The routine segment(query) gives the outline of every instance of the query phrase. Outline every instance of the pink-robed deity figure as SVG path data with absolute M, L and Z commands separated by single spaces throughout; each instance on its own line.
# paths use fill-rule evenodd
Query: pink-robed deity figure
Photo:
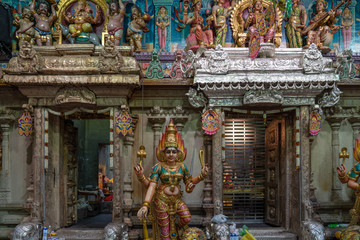
M 196 177 L 192 177 L 187 167 L 184 163 L 186 156 L 186 149 L 179 133 L 171 120 L 165 131 L 157 149 L 156 154 L 159 161 L 153 168 L 149 178 L 144 177 L 143 168 L 141 165 L 137 165 L 134 169 L 138 179 L 147 189 L 145 199 L 142 206 L 138 212 L 137 216 L 141 219 L 147 216 L 149 212 L 155 215 L 156 222 L 160 231 L 153 229 L 154 235 L 153 239 L 167 240 L 174 239 L 185 239 L 181 237 L 181 232 L 189 223 L 191 219 L 191 215 L 187 206 L 182 199 L 181 186 L 180 184 L 183 179 L 185 185 L 185 189 L 189 194 L 193 191 L 196 184 L 205 179 L 209 170 L 205 163 L 202 169 L 200 175 Z M 180 216 L 176 227 L 175 223 L 176 215 Z M 159 235 L 155 236 L 159 231 Z
M 349 8 L 345 8 L 341 16 L 341 22 L 343 41 L 344 49 L 349 49 L 351 42 L 351 26 L 353 25 L 354 21 L 351 11 Z
M 35 19 L 36 24 L 35 25 L 34 29 L 36 30 L 35 33 L 36 45 L 41 46 L 45 44 L 47 46 L 51 46 L 52 44 L 52 36 L 51 29 L 52 25 L 56 18 L 57 17 L 55 9 L 56 3 L 52 4 L 51 6 L 51 10 L 52 12 L 50 16 L 49 11 L 50 8 L 49 3 L 45 0 L 39 0 L 38 3 L 37 11 L 35 11 L 35 0 L 33 0 L 31 6 L 30 4 L 30 9 Z
M 273 6 L 271 5 L 264 11 L 262 0 L 254 0 L 252 10 L 246 20 L 244 29 L 248 29 L 249 43 L 249 56 L 254 59 L 258 54 L 260 47 L 260 43 L 270 42 L 274 38 L 274 34 L 275 30 L 274 19 L 270 20 L 274 23 L 270 24 L 268 24 L 269 19 L 265 19 L 267 15 L 272 15 L 268 12 L 273 11 Z
M 111 0 L 108 6 L 107 14 L 109 18 L 108 25 L 108 33 L 111 41 L 114 42 L 115 46 L 119 46 L 123 35 L 123 26 L 124 18 L 125 6 L 122 1 L 123 0 L 116 1 L 118 0 Z
M 158 34 L 159 48 L 161 49 L 158 51 L 167 51 L 165 50 L 167 38 L 167 27 L 169 26 L 170 22 L 170 21 L 167 10 L 165 6 L 160 6 L 159 11 L 158 9 L 158 14 L 156 18 L 156 24 L 158 28 L 157 30 Z
M 209 29 L 206 28 L 203 23 L 203 18 L 201 15 L 201 0 L 193 0 L 192 11 L 193 12 L 189 14 L 189 16 L 187 12 L 189 7 L 188 3 L 184 3 L 184 16 L 183 20 L 185 24 L 189 24 L 191 26 L 189 35 L 186 39 L 187 44 L 188 48 L 190 48 L 194 46 L 203 47 L 213 47 L 213 42 L 214 40 L 213 35 L 213 31 Z

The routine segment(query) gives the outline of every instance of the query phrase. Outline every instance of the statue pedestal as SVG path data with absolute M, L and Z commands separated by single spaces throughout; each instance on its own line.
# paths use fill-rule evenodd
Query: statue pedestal
M 275 57 L 275 45 L 272 43 L 261 43 L 260 46 L 260 48 L 258 56 L 261 58 L 271 58 Z

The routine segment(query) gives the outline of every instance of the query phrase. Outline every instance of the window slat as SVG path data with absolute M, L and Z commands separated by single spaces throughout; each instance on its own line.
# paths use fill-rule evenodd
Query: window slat
M 225 161 L 223 165 L 223 204 L 224 214 L 228 216 L 232 221 L 244 223 L 264 223 L 264 216 L 265 170 L 265 127 L 263 124 L 263 119 L 225 119 Z

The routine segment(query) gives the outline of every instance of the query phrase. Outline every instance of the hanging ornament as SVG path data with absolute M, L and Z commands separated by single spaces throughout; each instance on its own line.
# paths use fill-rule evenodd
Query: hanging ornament
M 310 122 L 309 127 L 310 133 L 313 137 L 314 136 L 318 135 L 321 129 L 321 125 L 322 117 L 318 110 L 313 110 L 310 115 Z
M 202 115 L 202 128 L 205 132 L 206 134 L 211 135 L 215 134 L 220 127 L 220 118 L 218 114 L 215 111 L 211 110 L 206 110 Z
M 32 132 L 32 119 L 31 115 L 29 111 L 24 111 L 22 115 L 18 120 L 19 125 L 18 128 L 18 132 L 20 136 L 29 136 Z
M 127 111 L 123 110 L 115 120 L 116 129 L 116 133 L 119 134 L 121 133 L 124 137 L 125 136 L 128 134 L 132 133 L 132 118 Z

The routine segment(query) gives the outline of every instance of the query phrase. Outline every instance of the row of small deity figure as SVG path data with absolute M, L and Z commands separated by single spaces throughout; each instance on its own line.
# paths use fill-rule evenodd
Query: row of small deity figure
M 120 45 L 123 35 L 124 16 L 130 19 L 127 28 L 125 38 L 135 51 L 142 51 L 142 41 L 144 33 L 149 32 L 148 23 L 153 17 L 144 12 L 135 4 L 131 8 L 131 16 L 125 12 L 125 4 L 120 0 L 112 0 L 107 4 L 106 15 L 102 16 L 104 12 L 97 4 L 95 13 L 87 0 L 79 0 L 74 5 L 73 9 L 69 8 L 61 12 L 61 21 L 56 21 L 64 36 L 71 43 L 88 43 L 100 44 L 100 40 L 94 32 L 94 27 L 103 25 L 105 17 L 108 19 L 106 28 L 108 37 L 116 45 Z M 174 8 L 177 19 L 173 19 L 178 23 L 177 31 L 182 31 L 186 24 L 190 25 L 190 32 L 186 39 L 187 47 L 212 47 L 219 44 L 224 46 L 228 28 L 227 19 L 234 10 L 235 5 L 241 6 L 244 0 L 237 3 L 233 0 L 225 6 L 225 0 L 217 0 L 211 10 L 204 11 L 207 16 L 205 20 L 201 15 L 201 0 L 192 0 L 192 5 L 188 0 L 180 1 L 178 9 Z M 316 13 L 306 27 L 307 15 L 304 6 L 299 4 L 299 0 L 292 0 L 291 11 L 286 11 L 284 19 L 288 21 L 285 27 L 286 34 L 289 42 L 289 47 L 303 47 L 303 40 L 306 36 L 306 46 L 314 43 L 320 48 L 330 45 L 334 33 L 339 30 L 340 26 L 335 25 L 337 16 L 341 14 L 340 6 L 349 0 L 343 0 L 333 9 L 326 11 L 327 3 L 323 0 L 316 0 Z M 51 46 L 53 38 L 53 25 L 58 18 L 55 3 L 50 6 L 46 0 L 39 0 L 35 10 L 35 0 L 28 6 L 23 7 L 21 17 L 15 14 L 16 36 L 20 41 L 28 41 L 34 44 Z M 281 31 L 281 26 L 275 25 L 282 16 L 276 13 L 272 4 L 263 4 L 268 0 L 247 0 L 251 3 L 246 10 L 236 11 L 237 16 L 231 18 L 236 20 L 239 32 L 247 31 L 247 38 L 250 46 L 255 39 L 254 44 L 273 41 L 275 33 Z M 157 28 L 159 49 L 165 51 L 167 40 L 167 28 L 170 24 L 170 18 L 166 6 L 160 6 L 155 21 Z M 353 20 L 349 9 L 346 6 L 343 15 L 348 29 Z

